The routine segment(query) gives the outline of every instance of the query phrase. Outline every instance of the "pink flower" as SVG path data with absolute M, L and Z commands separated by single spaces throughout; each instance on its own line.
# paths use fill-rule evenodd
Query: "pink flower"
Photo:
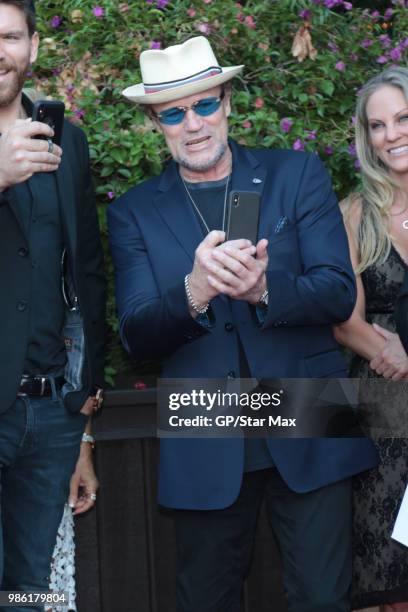
M 358 54 L 354 53 L 351 53 L 350 56 L 349 56 L 352 61 L 358 61 L 359 57 Z
M 85 115 L 85 111 L 81 109 L 76 108 L 74 111 L 74 114 L 77 119 L 82 120 L 82 119 Z
M 352 10 L 353 6 L 351 2 L 344 1 L 343 4 L 344 9 L 347 10 Z
M 280 127 L 283 132 L 288 133 L 290 130 L 293 124 L 293 122 L 291 119 L 287 118 L 283 118 L 280 123 Z
M 376 62 L 380 64 L 384 64 L 388 62 L 388 58 L 386 56 L 382 55 L 376 58 Z
M 335 69 L 339 71 L 344 72 L 346 70 L 346 66 L 344 62 L 340 61 L 338 61 L 335 65 Z
M 255 108 L 259 109 L 263 107 L 264 105 L 264 101 L 261 97 L 257 97 L 255 101 Z
M 211 31 L 211 29 L 208 23 L 201 23 L 197 25 L 197 29 L 202 33 L 206 35 L 209 35 Z
M 211 4 L 212 0 L 204 0 L 202 1 L 206 4 Z
M 307 140 L 316 140 L 316 130 L 311 130 L 307 132 L 306 137 Z
M 245 19 L 245 23 L 250 29 L 254 29 L 256 28 L 256 24 L 252 16 L 246 16 Z
M 243 13 L 241 12 L 240 11 L 237 15 L 237 20 L 241 22 L 242 23 L 244 23 L 245 19 L 245 17 Z
M 187 9 L 187 15 L 192 18 L 196 15 L 196 10 L 192 7 L 191 7 Z
M 92 10 L 93 14 L 96 18 L 101 18 L 104 16 L 105 12 L 103 7 L 99 6 L 95 6 Z
M 378 10 L 374 10 L 373 12 L 372 10 L 371 16 L 373 19 L 377 19 L 380 15 L 379 11 Z
M 164 9 L 167 5 L 169 2 L 169 0 L 157 0 L 156 5 L 158 9 Z
M 113 200 L 115 197 L 115 193 L 113 191 L 109 191 L 107 194 L 108 198 L 111 200 Z
M 150 48 L 153 49 L 161 49 L 161 43 L 162 42 L 153 40 L 150 45 Z
M 391 40 L 388 34 L 382 34 L 384 35 L 380 35 L 379 38 L 380 42 L 384 49 L 390 47 L 391 43 Z
M 327 46 L 333 53 L 337 53 L 338 52 L 338 48 L 336 44 L 330 41 Z
M 247 120 L 243 122 L 242 125 L 243 128 L 248 129 L 252 127 L 252 125 L 251 121 Z
M 392 8 L 388 8 L 385 12 L 384 15 L 384 19 L 387 20 L 391 19 L 391 18 L 393 15 L 393 10 Z
M 334 151 L 333 147 L 329 146 L 326 146 L 324 149 L 324 153 L 328 155 L 332 155 Z
M 51 19 L 50 25 L 51 23 L 51 27 L 56 28 L 57 28 L 61 25 L 62 21 L 62 19 L 60 16 L 56 15 Z
M 292 149 L 296 151 L 304 151 L 305 149 L 304 143 L 303 143 L 298 137 L 293 144 Z
M 402 56 L 401 50 L 397 47 L 390 51 L 390 56 L 393 61 L 399 61 L 401 58 L 401 54 Z
M 348 147 L 348 152 L 350 156 L 355 157 L 356 157 L 356 146 L 354 142 L 352 143 L 350 143 Z
M 357 158 L 354 162 L 354 166 L 358 171 L 361 167 L 361 165 L 358 159 Z
M 303 9 L 298 12 L 298 16 L 302 19 L 306 20 L 310 20 L 311 15 L 311 11 L 307 9 Z
M 364 39 L 361 43 L 361 45 L 363 48 L 367 48 L 371 46 L 373 44 L 373 40 L 369 39 Z

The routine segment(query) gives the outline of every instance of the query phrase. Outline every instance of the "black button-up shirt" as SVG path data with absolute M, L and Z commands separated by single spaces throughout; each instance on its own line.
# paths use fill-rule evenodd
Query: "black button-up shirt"
M 63 335 L 64 307 L 61 286 L 61 260 L 64 244 L 61 218 L 55 173 L 36 173 L 27 181 L 10 188 L 17 203 L 16 212 L 25 232 L 27 244 L 16 245 L 16 254 L 20 257 L 29 257 L 31 262 L 31 296 L 27 306 L 29 310 L 29 334 L 24 369 L 24 373 L 32 375 L 37 374 L 63 374 L 66 361 L 66 354 Z M 24 98 L 24 104 L 27 114 L 31 114 L 30 103 Z

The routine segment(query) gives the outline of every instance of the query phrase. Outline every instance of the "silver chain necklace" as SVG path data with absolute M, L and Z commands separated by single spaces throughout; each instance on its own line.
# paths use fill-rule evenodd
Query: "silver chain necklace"
M 201 213 L 192 196 L 180 172 L 180 176 L 185 189 L 190 200 L 195 210 L 203 224 L 207 232 L 207 233 L 211 233 L 209 227 Z M 228 189 L 230 177 L 230 173 L 227 178 L 227 182 L 226 184 L 224 197 L 223 214 L 222 231 L 226 230 L 225 229 L 226 217 L 226 209 Z

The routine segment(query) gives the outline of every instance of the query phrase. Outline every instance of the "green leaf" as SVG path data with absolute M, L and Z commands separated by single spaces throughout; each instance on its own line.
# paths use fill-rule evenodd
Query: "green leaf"
M 334 92 L 335 88 L 335 87 L 332 81 L 325 80 L 320 82 L 320 87 L 325 94 L 329 96 L 332 96 Z

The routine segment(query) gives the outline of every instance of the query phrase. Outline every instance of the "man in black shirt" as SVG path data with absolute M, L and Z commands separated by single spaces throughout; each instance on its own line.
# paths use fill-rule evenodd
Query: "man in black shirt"
M 0 590 L 37 591 L 47 589 L 51 556 L 67 495 L 76 514 L 91 508 L 96 498 L 97 481 L 92 467 L 89 418 L 97 404 L 96 396 L 103 383 L 104 316 L 105 286 L 101 246 L 90 174 L 87 144 L 83 132 L 65 121 L 61 148 L 52 142 L 53 131 L 48 125 L 31 120 L 32 104 L 22 90 L 28 67 L 36 59 L 39 41 L 36 30 L 33 3 L 26 0 L 0 0 L 0 277 L 2 285 L 0 309 L 0 460 L 1 505 L 0 546 Z M 39 610 L 34 606 L 23 610 Z

